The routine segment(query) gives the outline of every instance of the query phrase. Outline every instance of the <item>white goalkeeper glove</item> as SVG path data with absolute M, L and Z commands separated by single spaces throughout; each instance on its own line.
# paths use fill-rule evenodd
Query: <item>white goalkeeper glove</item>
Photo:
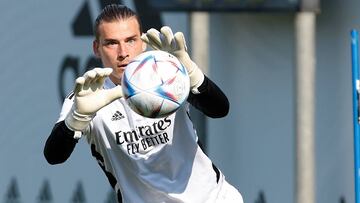
M 170 53 L 179 59 L 180 62 L 184 65 L 187 70 L 188 74 L 190 78 L 190 84 L 191 90 L 194 94 L 199 93 L 197 88 L 201 85 L 204 80 L 204 75 L 198 67 L 191 59 L 187 51 L 187 48 L 185 38 L 182 32 L 178 32 L 173 35 L 171 28 L 167 26 L 163 26 L 159 31 L 153 28 L 150 29 L 140 37 L 142 40 L 156 50 L 161 50 Z
M 75 93 L 74 103 L 71 110 L 65 119 L 65 123 L 68 128 L 74 131 L 81 131 L 85 129 L 93 118 L 98 110 L 107 105 L 113 101 L 123 96 L 122 90 L 120 84 L 114 88 L 110 89 L 103 89 L 103 85 L 106 77 L 108 77 L 112 72 L 112 68 L 95 68 L 85 73 L 82 77 L 78 77 L 75 82 L 74 95 Z

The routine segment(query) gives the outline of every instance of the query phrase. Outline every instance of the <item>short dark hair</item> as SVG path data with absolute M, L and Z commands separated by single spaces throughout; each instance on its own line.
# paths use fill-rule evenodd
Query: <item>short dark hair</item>
M 138 21 L 140 34 L 142 33 L 142 27 L 140 19 L 138 15 L 132 10 L 126 6 L 125 5 L 117 4 L 109 4 L 103 8 L 101 12 L 98 16 L 95 21 L 94 28 L 94 34 L 97 41 L 99 38 L 99 29 L 98 29 L 101 22 L 111 22 L 117 20 L 122 20 L 127 19 L 133 17 L 135 17 L 137 21 Z

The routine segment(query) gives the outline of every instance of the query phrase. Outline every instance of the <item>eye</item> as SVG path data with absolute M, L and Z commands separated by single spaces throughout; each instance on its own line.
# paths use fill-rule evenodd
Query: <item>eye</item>
M 131 45 L 135 43 L 136 41 L 136 39 L 132 39 L 134 38 L 127 40 L 127 43 Z
M 113 46 L 118 44 L 117 41 L 113 40 L 108 40 L 110 41 L 106 41 L 105 44 L 104 42 L 105 46 Z

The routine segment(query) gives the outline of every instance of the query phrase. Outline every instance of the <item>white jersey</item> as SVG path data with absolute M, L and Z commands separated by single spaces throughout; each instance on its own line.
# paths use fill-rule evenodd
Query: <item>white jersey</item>
M 153 119 L 142 117 L 131 110 L 122 97 L 99 110 L 88 128 L 83 134 L 91 147 L 92 153 L 108 177 L 113 187 L 118 193 L 119 200 L 128 203 L 188 202 L 193 203 L 214 202 L 224 180 L 222 175 L 203 152 L 197 143 L 198 139 L 196 132 L 188 114 L 189 104 L 184 105 L 175 113 L 165 118 Z M 59 121 L 64 120 L 72 105 L 73 100 L 67 99 L 64 103 Z M 110 79 L 106 79 L 104 86 L 106 90 L 115 86 Z

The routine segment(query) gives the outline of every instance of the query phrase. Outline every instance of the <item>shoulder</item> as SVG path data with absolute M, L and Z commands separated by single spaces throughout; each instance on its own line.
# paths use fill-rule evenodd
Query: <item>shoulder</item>
M 74 91 L 72 91 L 64 98 L 72 100 L 73 99 L 75 95 Z

